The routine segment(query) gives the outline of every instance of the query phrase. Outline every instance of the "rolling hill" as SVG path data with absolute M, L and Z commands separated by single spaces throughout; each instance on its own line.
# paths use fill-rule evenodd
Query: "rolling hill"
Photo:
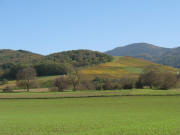
M 127 56 L 119 56 L 121 57 L 115 56 L 113 61 L 102 64 L 92 67 L 82 70 L 81 71 L 82 76 L 85 76 L 91 78 L 97 77 L 108 78 L 119 78 L 128 76 L 129 77 L 138 77 L 139 74 L 142 73 L 143 69 L 148 66 L 151 65 L 157 66 L 161 68 L 161 70 L 170 71 L 175 73 L 179 70 L 178 69 L 168 66 L 166 66 L 158 64 L 145 60 L 131 57 Z
M 38 54 L 23 50 L 18 50 L 2 49 L 4 50 L 0 50 L 0 66 L 1 64 L 10 63 L 17 63 L 15 64 L 24 63 L 22 64 L 34 63 L 38 61 L 43 58 L 43 55 Z
M 121 47 L 118 47 L 112 50 L 105 52 L 113 56 L 130 56 L 138 58 L 142 58 L 146 60 L 149 60 L 153 62 L 165 65 L 167 65 L 180 68 L 180 47 L 176 48 L 165 48 L 156 46 L 151 44 L 145 43 L 136 43 Z
M 112 79 L 117 78 L 126 77 L 137 78 L 142 72 L 144 68 L 150 65 L 152 65 L 157 66 L 161 68 L 161 70 L 169 71 L 175 73 L 179 70 L 178 69 L 168 66 L 166 66 L 158 64 L 145 60 L 131 57 L 127 56 L 114 56 L 114 57 L 113 61 L 97 65 L 80 70 L 82 80 L 87 79 L 91 80 L 95 78 L 95 77 L 108 78 Z M 38 81 L 41 85 L 39 86 L 45 87 L 49 85 L 51 85 L 50 82 L 59 76 L 45 76 L 43 77 L 38 77 Z M 11 87 L 16 88 L 16 81 L 12 80 L 13 81 L 9 81 L 8 84 Z M 4 85 L 0 85 L 0 89 L 4 88 L 6 85 L 6 84 Z
M 112 61 L 113 57 L 111 55 L 107 55 L 107 54 L 95 51 L 87 50 L 70 50 L 72 51 L 67 51 L 51 54 L 45 57 L 45 59 L 53 61 L 59 63 L 69 63 L 75 65 L 73 66 L 81 67 L 85 67 L 91 65 L 89 66 L 94 65 L 95 65 L 108 62 Z
M 112 60 L 112 56 L 100 52 L 88 50 L 75 50 L 60 52 L 51 54 L 46 56 L 39 54 L 38 54 L 23 50 L 18 50 L 2 49 L 4 50 L 0 50 L 0 65 L 1 65 L 9 63 L 14 64 L 27 64 L 31 65 L 39 63 L 46 63 L 44 62 L 51 63 L 70 63 L 75 65 L 76 66 L 81 66 L 94 65 L 111 61 Z
M 161 67 L 162 70 L 165 70 L 174 72 L 178 71 L 176 70 L 178 69 L 167 66 L 160 65 L 146 60 L 134 58 L 132 57 L 121 57 L 117 56 L 113 58 L 112 56 L 102 53 L 94 51 L 86 50 L 75 50 L 63 52 L 56 53 L 45 56 L 22 50 L 0 50 L 0 65 L 4 66 L 5 67 L 1 67 L 1 74 L 5 76 L 5 77 L 12 74 L 15 76 L 11 77 L 14 79 L 16 74 L 17 73 L 19 68 L 23 68 L 21 67 L 16 67 L 15 65 L 11 65 L 11 67 L 6 67 L 10 63 L 17 64 L 30 65 L 34 65 L 35 69 L 39 72 L 47 73 L 48 71 L 48 77 L 49 75 L 59 75 L 59 72 L 56 74 L 54 72 L 56 69 L 59 71 L 59 67 L 61 67 L 63 71 L 65 67 L 58 65 L 64 65 L 65 63 L 69 63 L 74 65 L 78 67 L 83 67 L 82 71 L 81 69 L 82 76 L 93 78 L 97 76 L 111 78 L 117 78 L 125 76 L 136 77 L 143 71 L 143 68 L 149 65 L 153 65 Z M 152 51 L 148 53 L 155 56 L 159 54 L 160 55 L 158 52 L 161 51 L 162 55 L 165 51 L 168 55 L 173 55 L 169 52 L 166 52 L 170 49 L 159 48 L 155 46 L 151 45 L 145 45 L 142 44 L 140 48 L 146 50 L 147 53 L 149 49 Z M 129 54 L 132 54 L 133 49 L 129 49 Z M 177 54 L 178 56 L 178 51 L 174 50 L 173 54 Z M 128 47 L 135 48 L 139 45 L 135 45 L 134 47 L 130 46 Z M 148 49 L 144 49 L 148 46 L 150 48 Z M 44 76 L 44 74 L 40 75 L 38 76 Z M 50 71 L 54 71 L 53 72 L 53 74 L 50 72 Z M 134 54 L 138 54 L 140 52 L 138 52 Z M 3 74 L 3 70 L 5 73 L 7 74 Z M 40 64 L 40 66 L 36 65 Z M 159 51 L 154 51 L 157 50 Z
M 34 67 L 37 72 L 38 77 L 39 76 L 48 76 L 66 74 L 67 72 L 67 66 L 71 64 L 76 67 L 78 68 L 82 68 L 112 61 L 113 57 L 104 53 L 88 50 L 76 50 L 61 52 L 52 54 L 45 56 L 22 50 L 0 50 L 0 78 L 1 80 L 6 79 L 11 80 L 16 79 L 16 75 L 18 71 L 27 66 L 31 66 Z

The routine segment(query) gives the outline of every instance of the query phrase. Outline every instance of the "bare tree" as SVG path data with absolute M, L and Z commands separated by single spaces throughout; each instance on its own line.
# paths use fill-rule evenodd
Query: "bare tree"
M 35 69 L 31 67 L 26 67 L 28 68 L 25 68 L 21 70 L 17 73 L 17 84 L 18 84 L 26 88 L 27 92 L 29 92 L 30 87 L 32 84 L 34 80 L 35 82 L 36 77 L 36 73 Z
M 66 77 L 62 76 L 57 78 L 56 77 L 54 84 L 58 89 L 59 92 L 63 92 L 66 87 L 67 87 L 68 83 L 68 81 Z
M 69 80 L 73 86 L 73 91 L 75 91 L 79 88 L 80 82 L 80 74 L 77 68 L 71 67 L 69 67 L 68 72 L 68 76 Z

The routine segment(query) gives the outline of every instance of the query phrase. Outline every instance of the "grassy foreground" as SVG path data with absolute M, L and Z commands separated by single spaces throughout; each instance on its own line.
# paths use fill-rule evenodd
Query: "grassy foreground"
M 59 92 L 48 92 L 47 93 L 48 89 L 32 89 L 31 92 L 22 92 L 4 93 L 0 92 L 0 99 L 46 99 L 65 98 L 71 98 L 90 97 L 106 97 L 125 96 L 180 96 L 180 91 L 179 89 L 173 90 L 155 90 L 143 89 L 125 90 L 105 90 L 101 91 L 93 90 L 86 91 L 88 90 L 81 91 L 71 92 L 73 91 Z M 43 91 L 45 92 L 42 92 Z
M 122 97 L 113 97 L 91 98 L 75 98 L 53 99 L 31 99 L 27 100 L 23 99 L 4 100 L 0 100 L 0 135 L 180 135 L 180 96 L 127 96 Z

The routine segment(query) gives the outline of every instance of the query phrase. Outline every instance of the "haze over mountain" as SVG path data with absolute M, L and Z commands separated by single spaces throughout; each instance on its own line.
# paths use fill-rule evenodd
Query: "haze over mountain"
M 158 46 L 146 43 L 136 43 L 128 45 L 122 47 L 118 47 L 112 50 L 105 52 L 108 54 L 115 56 L 130 56 L 138 58 L 141 58 L 155 62 L 160 64 L 167 65 L 175 67 L 180 67 L 180 47 L 174 48 L 170 48 L 158 47 Z

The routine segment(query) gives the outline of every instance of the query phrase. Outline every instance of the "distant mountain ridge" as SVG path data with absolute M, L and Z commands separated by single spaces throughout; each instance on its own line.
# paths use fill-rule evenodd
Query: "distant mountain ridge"
M 158 47 L 158 46 L 146 43 L 133 43 L 135 44 L 130 44 L 126 46 L 120 47 L 118 47 L 112 50 L 105 52 L 106 53 L 113 56 L 128 56 L 145 59 L 145 60 L 149 60 L 160 64 L 167 65 L 180 68 L 180 47 L 174 48 L 170 48 Z

